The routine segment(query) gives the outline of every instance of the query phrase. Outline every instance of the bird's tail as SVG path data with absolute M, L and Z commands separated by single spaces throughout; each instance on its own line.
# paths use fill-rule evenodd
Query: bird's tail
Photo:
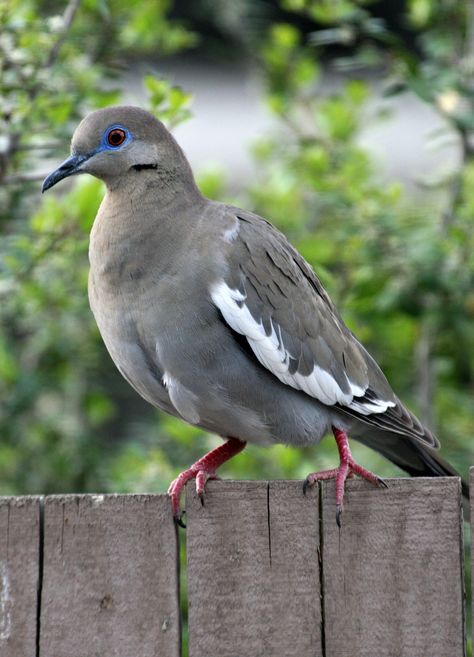
M 352 435 L 355 439 L 378 452 L 412 476 L 427 477 L 437 477 L 453 476 L 460 477 L 459 473 L 447 462 L 439 456 L 437 450 L 424 445 L 418 441 L 395 433 L 385 432 L 380 437 L 380 432 L 365 429 L 360 435 Z M 469 485 L 461 478 L 462 493 L 464 498 L 463 506 L 465 519 L 469 519 Z

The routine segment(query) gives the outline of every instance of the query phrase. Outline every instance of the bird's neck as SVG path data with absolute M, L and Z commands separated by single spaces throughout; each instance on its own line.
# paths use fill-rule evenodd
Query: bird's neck
M 140 184 L 125 192 L 124 188 L 108 189 L 93 226 L 89 251 L 91 270 L 108 287 L 127 285 L 138 272 L 143 270 L 145 262 L 149 274 L 158 277 L 173 270 L 180 252 L 184 250 L 191 231 L 191 226 L 200 214 L 200 207 L 205 201 L 195 185 L 181 188 L 175 184 L 170 188 L 161 184 L 155 187 L 150 176 L 147 182 L 140 178 Z

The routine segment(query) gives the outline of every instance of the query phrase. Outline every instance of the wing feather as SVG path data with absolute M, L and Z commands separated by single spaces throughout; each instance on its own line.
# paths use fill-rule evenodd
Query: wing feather
M 236 332 L 244 336 L 258 361 L 283 383 L 303 392 L 324 404 L 334 406 L 345 412 L 380 428 L 414 437 L 432 446 L 436 444 L 436 440 L 401 403 L 394 394 L 379 367 L 345 325 L 312 269 L 281 233 L 266 221 L 255 215 L 228 208 L 240 222 L 240 230 L 228 249 L 228 273 L 224 278 L 213 283 L 210 291 L 212 300 L 229 326 Z

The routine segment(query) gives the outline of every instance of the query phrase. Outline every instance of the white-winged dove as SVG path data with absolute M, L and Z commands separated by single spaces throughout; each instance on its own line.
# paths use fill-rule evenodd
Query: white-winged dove
M 414 476 L 456 476 L 456 472 L 434 452 L 439 442 L 396 397 L 375 361 L 347 328 L 311 267 L 274 226 L 255 214 L 202 197 L 185 156 L 164 125 L 144 110 L 134 107 L 112 107 L 88 114 L 73 134 L 71 156 L 44 180 L 43 192 L 67 176 L 88 173 L 106 182 L 107 191 L 91 232 L 89 292 L 90 304 L 106 346 L 120 372 L 140 395 L 156 407 L 225 438 L 226 442 L 182 472 L 169 488 L 174 516 L 181 523 L 180 494 L 187 480 L 195 478 L 198 495 L 202 497 L 207 479 L 216 477 L 216 468 L 244 448 L 247 441 L 263 445 L 278 443 L 303 446 L 318 443 L 327 432 L 334 432 L 341 460 L 338 469 L 308 475 L 304 488 L 321 479 L 336 478 L 336 519 L 340 524 L 345 479 L 355 473 L 378 485 L 383 480 L 355 463 L 349 448 L 348 434 L 374 449 Z

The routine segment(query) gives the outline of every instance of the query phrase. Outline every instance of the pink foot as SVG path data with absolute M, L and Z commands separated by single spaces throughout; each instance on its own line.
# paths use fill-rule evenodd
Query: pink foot
M 185 527 L 182 517 L 183 513 L 180 506 L 180 501 L 181 493 L 188 481 L 192 479 L 196 479 L 196 491 L 203 505 L 204 501 L 204 492 L 207 481 L 211 479 L 219 479 L 216 473 L 216 469 L 225 462 L 243 450 L 247 442 L 234 438 L 229 438 L 226 442 L 208 453 L 196 462 L 189 468 L 178 475 L 178 476 L 169 486 L 168 493 L 171 499 L 172 510 L 175 520 L 181 527 Z
M 356 463 L 353 458 L 350 450 L 347 433 L 343 430 L 333 427 L 333 431 L 339 452 L 340 464 L 338 468 L 328 470 L 309 474 L 306 478 L 303 485 L 303 492 L 306 493 L 307 489 L 318 481 L 322 481 L 332 479 L 336 479 L 336 521 L 338 526 L 341 527 L 341 520 L 343 508 L 344 487 L 346 479 L 351 477 L 357 475 L 367 480 L 373 484 L 379 486 L 387 487 L 384 481 L 379 477 Z

